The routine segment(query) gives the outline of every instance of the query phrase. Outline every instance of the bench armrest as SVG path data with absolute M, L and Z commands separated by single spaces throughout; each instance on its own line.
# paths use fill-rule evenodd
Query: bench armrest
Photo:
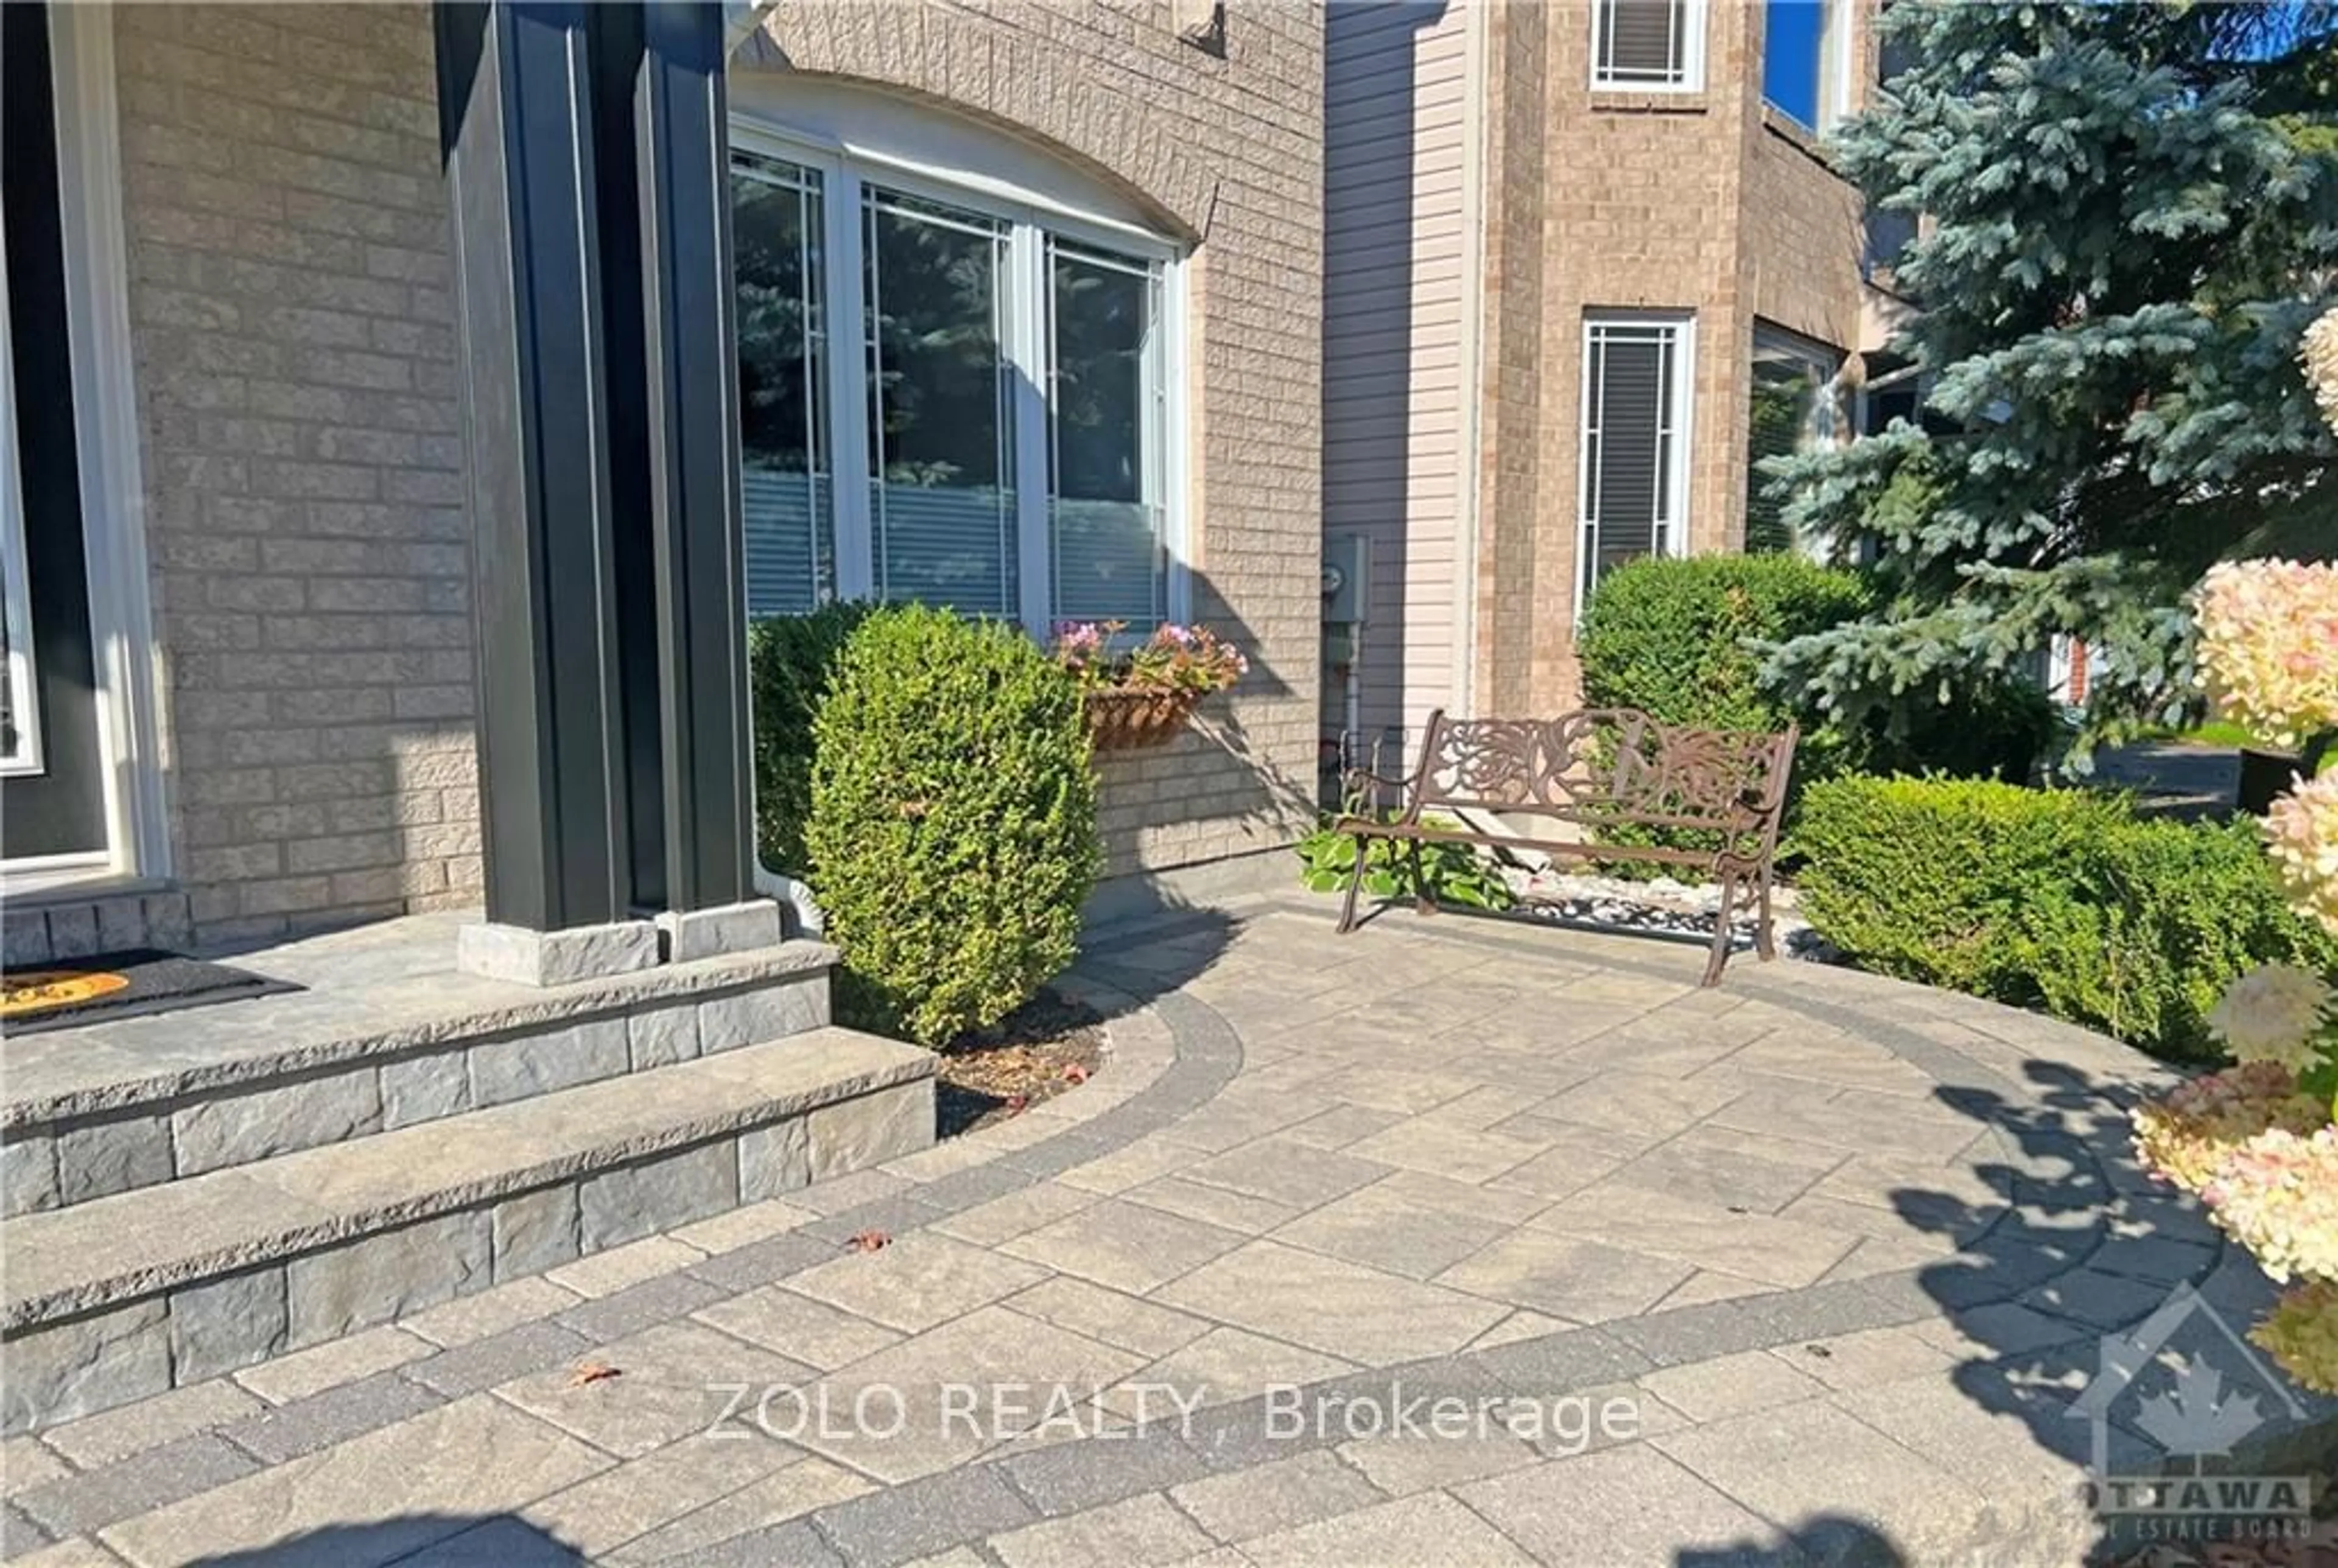
M 1408 778 L 1390 778 L 1362 768 L 1353 768 L 1341 774 L 1341 797 L 1343 811 L 1353 813 L 1360 805 L 1366 814 L 1379 809 L 1383 791 L 1393 793 L 1400 810 L 1409 802 L 1413 780 Z

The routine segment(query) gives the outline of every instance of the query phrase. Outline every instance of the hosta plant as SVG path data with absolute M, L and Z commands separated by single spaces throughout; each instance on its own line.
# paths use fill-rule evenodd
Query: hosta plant
M 1515 899 L 1497 867 L 1468 844 L 1422 839 L 1420 843 L 1420 882 L 1429 897 L 1439 902 L 1489 910 L 1508 908 Z M 1344 892 L 1354 874 L 1356 839 L 1327 824 L 1302 840 L 1296 848 L 1302 861 L 1302 881 L 1311 892 Z M 1415 893 L 1411 847 L 1403 840 L 1368 838 L 1361 891 L 1374 898 L 1390 898 Z M 1422 818 L 1425 827 L 1460 828 L 1460 822 L 1432 815 Z

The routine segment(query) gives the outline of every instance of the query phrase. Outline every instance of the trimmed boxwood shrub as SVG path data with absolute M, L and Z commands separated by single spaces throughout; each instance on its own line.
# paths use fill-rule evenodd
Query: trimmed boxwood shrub
M 2204 1062 L 2218 1057 L 2204 1018 L 2231 981 L 2257 964 L 2284 960 L 2323 971 L 2338 962 L 2338 942 L 2289 912 L 2250 823 L 2194 824 L 2137 818 L 2124 799 L 2087 791 L 2038 791 L 1992 781 L 1849 778 L 1815 784 L 1804 794 L 1794 841 L 1805 862 L 1798 879 L 1802 910 L 1823 937 L 1857 963 L 1882 973 L 2038 1009 L 2107 1033 L 2174 1061 Z
M 1871 596 L 1860 577 L 1793 554 L 1647 558 L 1626 564 L 1604 576 L 1586 610 L 1577 640 L 1584 694 L 1589 707 L 1636 707 L 1666 722 L 1738 730 L 1775 730 L 1798 716 L 1761 688 L 1759 657 L 1745 646 L 1747 639 L 1773 642 L 1824 630 L 1869 610 Z
M 1073 960 L 1083 906 L 1099 871 L 1095 784 L 1079 695 L 1069 674 L 1016 628 L 914 604 L 871 612 L 846 641 L 816 716 L 807 845 L 812 893 L 840 952 L 851 1004 L 873 1012 L 870 1021 L 931 1046 L 1001 1020 Z
M 809 865 L 802 838 L 810 809 L 814 719 L 835 661 L 851 632 L 871 612 L 865 603 L 840 603 L 802 616 L 771 617 L 752 621 L 748 632 L 757 839 L 761 864 L 775 869 L 801 874 Z
M 1665 722 L 1724 730 L 1776 731 L 1802 720 L 1792 788 L 1855 765 L 1859 753 L 1836 730 L 1799 713 L 1764 690 L 1759 679 L 1760 657 L 1747 646 L 1749 640 L 1773 642 L 1824 629 L 1864 612 L 1871 601 L 1861 578 L 1793 554 L 1644 558 L 1605 575 L 1586 609 L 1577 644 L 1586 706 L 1636 708 Z M 1720 847 L 1717 834 L 1617 824 L 1596 830 L 1601 842 L 1710 850 Z M 1648 877 L 1676 869 L 1643 861 L 1602 862 L 1599 869 L 1626 877 Z

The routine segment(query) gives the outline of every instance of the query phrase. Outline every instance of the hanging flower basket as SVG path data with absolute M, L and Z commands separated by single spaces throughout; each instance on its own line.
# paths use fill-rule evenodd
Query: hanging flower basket
M 1139 750 L 1164 746 L 1184 728 L 1202 697 L 1232 686 L 1249 669 L 1245 657 L 1206 629 L 1164 623 L 1142 644 L 1115 645 L 1124 622 L 1067 624 L 1058 628 L 1054 652 L 1079 686 L 1094 749 L 1100 752 Z
M 1167 744 L 1186 727 L 1202 693 L 1190 690 L 1158 691 L 1123 689 L 1088 691 L 1083 696 L 1083 709 L 1094 748 L 1098 752 L 1133 751 L 1157 748 Z

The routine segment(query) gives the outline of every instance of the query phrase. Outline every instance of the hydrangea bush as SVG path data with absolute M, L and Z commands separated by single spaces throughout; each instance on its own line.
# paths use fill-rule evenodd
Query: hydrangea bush
M 2276 964 L 2243 976 L 2213 1012 L 2210 1022 L 2238 1065 L 2182 1087 L 2136 1112 L 2137 1154 L 2159 1176 L 2200 1195 L 2216 1222 L 2288 1289 L 2251 1337 L 2307 1388 L 2338 1395 L 2338 992 L 2329 976 Z M 2338 566 L 2264 561 L 2221 564 L 2208 573 L 2196 596 L 2202 680 L 2217 709 L 2258 736 L 2319 760 L 2338 727 Z M 2302 782 L 2274 804 L 2264 827 L 2284 887 L 2303 914 L 2338 935 L 2338 769 Z M 2331 311 L 2308 334 L 2304 358 L 2323 409 L 2338 429 L 2338 310 Z

